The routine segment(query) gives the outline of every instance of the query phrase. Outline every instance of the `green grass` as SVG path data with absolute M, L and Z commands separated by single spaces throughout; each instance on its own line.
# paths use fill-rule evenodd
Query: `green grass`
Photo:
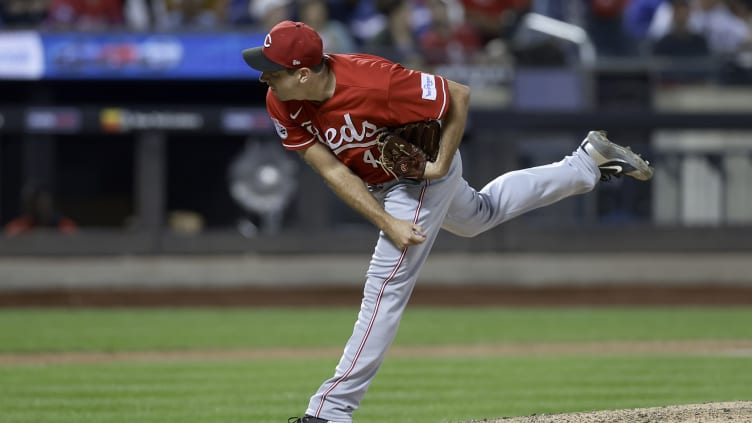
M 387 361 L 355 417 L 358 423 L 393 422 L 410 423 L 458 421 L 473 418 L 540 413 L 660 405 L 752 398 L 752 376 L 748 373 L 752 362 L 749 358 L 687 357 L 517 357 L 489 358 L 467 359 L 418 359 L 396 358 Z M 286 421 L 286 417 L 303 411 L 309 396 L 332 370 L 333 360 L 314 359 L 244 362 L 118 363 L 77 365 L 0 367 L 0 407 L 4 423 L 167 422 L 233 422 L 276 423 Z
M 134 309 L 89 310 L 43 309 L 37 310 L 15 309 L 0 309 L 0 352 L 165 350 L 196 349 L 225 349 L 308 346 L 342 346 L 351 331 L 358 310 L 347 308 L 321 309 Z M 633 340 L 752 339 L 752 308 L 728 308 L 564 309 L 507 309 L 503 308 L 449 309 L 409 308 L 405 314 L 396 343 L 403 345 L 419 345 L 520 342 L 565 342 Z
M 119 362 L 88 364 L 0 365 L 0 423 L 170 422 L 191 423 L 235 422 L 268 423 L 286 422 L 286 417 L 302 413 L 309 397 L 323 380 L 331 376 L 338 357 L 307 359 L 304 347 L 341 347 L 350 333 L 357 309 L 109 309 L 105 310 L 13 309 L 0 310 L 0 352 L 115 351 L 299 347 L 301 355 L 294 359 L 150 362 Z M 598 356 L 592 354 L 580 356 L 464 357 L 388 357 L 356 416 L 356 423 L 394 422 L 399 423 L 443 422 L 527 414 L 752 399 L 752 356 L 670 355 L 627 354 Z M 545 342 L 693 340 L 752 340 L 752 308 L 503 309 L 499 308 L 459 309 L 410 308 L 406 313 L 396 345 L 483 344 Z

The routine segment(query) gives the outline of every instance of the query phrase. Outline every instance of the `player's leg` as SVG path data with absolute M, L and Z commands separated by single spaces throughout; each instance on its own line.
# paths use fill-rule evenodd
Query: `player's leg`
M 509 172 L 493 180 L 478 192 L 465 182 L 457 191 L 444 223 L 444 229 L 461 236 L 474 236 L 528 211 L 549 205 L 573 195 L 585 193 L 592 190 L 602 175 L 619 175 L 623 174 L 643 180 L 649 179 L 652 175 L 652 170 L 645 161 L 629 150 L 610 142 L 603 133 L 591 131 L 578 149 L 557 163 Z
M 428 255 L 437 235 L 456 188 L 461 180 L 461 161 L 457 153 L 448 176 L 436 181 L 427 181 L 420 184 L 398 184 L 383 193 L 384 207 L 391 215 L 403 219 L 416 221 L 423 227 L 427 237 L 425 242 L 401 251 L 381 232 L 367 272 L 363 298 L 360 311 L 352 333 L 333 377 L 325 382 L 311 399 L 306 414 L 335 422 L 351 422 L 353 410 L 357 409 L 397 332 L 402 314 L 408 302 L 420 270 Z

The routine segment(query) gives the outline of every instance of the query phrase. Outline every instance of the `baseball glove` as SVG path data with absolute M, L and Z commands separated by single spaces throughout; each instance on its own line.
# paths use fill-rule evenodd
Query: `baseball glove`
M 424 121 L 411 123 L 382 132 L 377 139 L 380 153 L 380 163 L 383 169 L 398 179 L 422 179 L 424 174 L 427 161 L 434 161 L 438 155 L 440 136 L 440 125 L 438 121 Z
M 419 148 L 426 154 L 428 161 L 433 162 L 436 160 L 438 154 L 441 135 L 441 126 L 438 120 L 429 120 L 410 123 L 390 129 L 391 133 L 401 137 Z

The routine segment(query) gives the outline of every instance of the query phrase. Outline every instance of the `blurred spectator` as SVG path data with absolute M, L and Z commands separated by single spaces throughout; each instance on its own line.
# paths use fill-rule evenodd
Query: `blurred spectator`
M 0 3 L 0 26 L 11 28 L 32 28 L 37 26 L 46 20 L 50 2 L 50 0 L 2 0 Z
M 461 0 L 465 11 L 465 18 L 467 23 L 478 31 L 484 45 L 490 41 L 496 39 L 509 39 L 512 35 L 522 16 L 530 10 L 531 4 L 531 0 Z
M 727 0 L 727 4 L 732 13 L 739 18 L 746 24 L 749 29 L 752 29 L 752 0 Z M 748 37 L 746 47 L 752 47 L 752 37 Z
M 329 6 L 325 0 L 301 0 L 299 6 L 299 18 L 318 32 L 322 38 L 324 51 L 335 53 L 351 53 L 356 51 L 355 42 L 351 36 L 346 26 L 340 22 L 329 18 Z
M 625 8 L 629 0 L 587 0 L 588 7 L 585 8 L 586 22 L 585 27 L 592 40 L 595 45 L 598 55 L 609 56 L 623 56 L 633 54 L 637 52 L 637 46 L 628 40 L 623 29 L 622 22 Z
M 740 17 L 734 14 L 725 1 L 721 0 L 693 0 L 689 2 L 691 9 L 688 25 L 691 31 L 703 34 L 707 41 L 711 53 L 726 55 L 735 53 L 746 44 L 750 42 L 751 32 L 749 24 Z M 657 10 L 649 31 L 649 36 L 654 39 L 659 39 L 670 31 L 672 23 L 673 8 L 671 3 L 665 3 Z
M 720 71 L 720 81 L 726 84 L 741 84 L 748 85 L 752 84 L 752 41 L 749 37 L 746 42 L 742 43 L 738 52 L 732 57 L 728 59 Z M 746 23 L 748 29 L 752 30 L 752 0 L 729 0 L 728 5 L 734 14 Z
M 423 62 L 413 30 L 411 19 L 411 3 L 400 0 L 377 0 L 377 10 L 387 18 L 387 26 L 365 44 L 365 50 L 369 53 L 375 54 L 403 64 L 409 67 L 419 67 Z
M 64 234 L 74 234 L 77 230 L 77 225 L 73 220 L 60 214 L 55 208 L 52 193 L 45 188 L 35 185 L 29 185 L 24 189 L 23 196 L 23 209 L 21 214 L 6 224 L 4 228 L 4 232 L 5 236 L 10 237 L 17 236 L 31 231 L 37 228 L 52 228 Z
M 152 15 L 152 1 L 148 0 L 125 0 L 124 11 L 126 23 L 129 29 L 138 31 L 147 30 L 151 28 L 153 24 Z
M 227 8 L 227 16 L 226 20 L 229 25 L 238 26 L 249 26 L 254 23 L 250 13 L 249 6 L 250 0 L 229 0 Z
M 261 29 L 265 31 L 270 29 L 279 22 L 292 19 L 293 17 L 292 0 L 251 0 L 249 4 L 250 15 Z
M 722 54 L 733 54 L 739 51 L 745 44 L 749 43 L 752 35 L 749 24 L 741 17 L 736 15 L 733 10 L 729 5 L 732 1 L 716 0 L 698 0 L 699 7 L 696 14 L 692 18 L 697 19 L 697 24 L 703 31 L 708 41 L 709 48 L 713 53 Z
M 219 28 L 225 25 L 225 18 L 228 7 L 228 0 L 151 0 L 153 4 L 155 25 L 156 28 L 162 30 L 171 30 L 184 28 L 199 29 L 214 29 Z
M 419 44 L 426 64 L 431 65 L 454 63 L 474 63 L 474 57 L 480 52 L 482 45 L 481 38 L 475 29 L 465 23 L 463 11 L 460 4 L 453 0 L 427 0 L 430 13 L 430 20 L 428 29 L 419 36 Z
M 47 19 L 46 23 L 53 28 L 65 29 L 90 30 L 103 30 L 121 27 L 125 24 L 124 7 L 123 0 L 51 0 Z
M 386 27 L 386 17 L 377 11 L 375 0 L 328 0 L 330 14 L 330 18 L 341 22 L 347 26 L 357 45 L 363 45 Z
M 656 55 L 665 56 L 689 57 L 704 56 L 709 54 L 708 44 L 704 36 L 692 31 L 689 24 L 691 9 L 689 4 L 689 0 L 671 0 L 672 10 L 673 8 L 671 30 L 665 35 L 653 44 L 652 52 Z
M 623 27 L 626 34 L 633 39 L 640 41 L 647 39 L 648 31 L 654 16 L 661 4 L 670 0 L 630 0 L 627 4 L 623 12 Z

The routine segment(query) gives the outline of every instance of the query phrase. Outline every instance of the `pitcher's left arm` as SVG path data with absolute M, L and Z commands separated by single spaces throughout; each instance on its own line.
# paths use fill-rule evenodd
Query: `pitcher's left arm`
M 424 174 L 424 179 L 438 179 L 446 175 L 449 169 L 454 156 L 459 146 L 466 126 L 469 107 L 470 93 L 470 88 L 466 86 L 447 79 L 450 100 L 447 112 L 442 122 L 441 137 L 441 141 L 438 154 L 435 162 L 427 162 Z

